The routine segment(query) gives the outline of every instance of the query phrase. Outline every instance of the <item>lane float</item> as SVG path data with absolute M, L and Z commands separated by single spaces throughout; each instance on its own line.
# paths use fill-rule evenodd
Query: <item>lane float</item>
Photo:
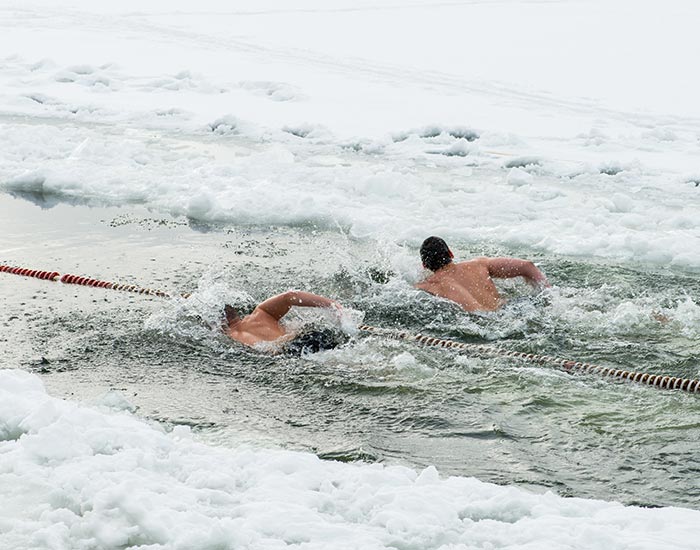
M 603 367 L 588 363 L 562 359 L 549 356 L 508 350 L 490 345 L 465 343 L 402 331 L 381 328 L 363 324 L 357 327 L 360 331 L 398 340 L 412 341 L 425 346 L 459 350 L 494 357 L 509 357 L 537 364 L 548 364 L 561 368 L 570 373 L 578 372 L 615 378 L 656 387 L 662 389 L 675 389 L 691 393 L 700 393 L 700 380 L 653 374 Z M 171 299 L 175 295 L 164 291 L 131 285 L 120 284 L 71 274 L 62 275 L 55 271 L 45 271 L 4 265 L 0 265 L 0 272 L 70 284 L 122 291 Z M 176 295 L 184 298 L 190 297 L 192 293 L 182 293 Z
M 46 280 L 57 281 L 66 284 L 71 284 L 129 292 L 138 294 L 149 295 L 166 298 L 170 298 L 174 296 L 173 294 L 159 290 L 134 285 L 120 284 L 77 275 L 67 274 L 62 275 L 54 271 L 51 272 L 4 265 L 0 265 L 0 272 L 2 272 Z M 183 293 L 177 295 L 184 298 L 190 297 L 191 293 Z
M 53 271 L 53 272 L 37 270 L 33 270 L 25 268 L 15 267 L 3 265 L 0 265 L 0 272 L 4 272 L 14 274 L 30 277 L 34 277 L 45 280 L 50 280 L 55 281 L 60 277 L 60 273 Z
M 654 375 L 646 373 L 603 367 L 588 363 L 562 359 L 548 356 L 502 349 L 495 346 L 465 343 L 418 334 L 413 334 L 403 331 L 398 331 L 365 325 L 360 325 L 357 329 L 367 332 L 398 340 L 414 341 L 422 345 L 463 350 L 482 355 L 515 358 L 538 364 L 551 364 L 572 373 L 577 372 L 617 378 L 656 387 L 662 389 L 677 389 L 692 393 L 700 393 L 700 380 L 696 379 L 681 378 L 665 375 Z

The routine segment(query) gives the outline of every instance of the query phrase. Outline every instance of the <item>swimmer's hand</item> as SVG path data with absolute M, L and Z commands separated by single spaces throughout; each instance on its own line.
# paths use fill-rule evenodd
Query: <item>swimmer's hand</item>
M 344 315 L 344 311 L 342 305 L 338 302 L 334 300 L 330 300 L 330 302 L 326 308 L 329 312 L 334 320 L 341 324 Z
M 523 277 L 534 289 L 538 290 L 542 290 L 546 288 L 551 288 L 551 285 L 548 280 L 544 273 L 535 266 L 530 262 L 526 262 L 526 269 Z
M 535 289 L 540 291 L 546 288 L 551 288 L 552 286 L 543 274 L 541 278 L 532 279 L 528 279 L 529 284 Z
M 671 322 L 672 318 L 667 315 L 661 312 L 654 310 L 656 311 L 652 311 L 651 316 L 653 319 L 662 324 L 666 324 L 670 322 Z

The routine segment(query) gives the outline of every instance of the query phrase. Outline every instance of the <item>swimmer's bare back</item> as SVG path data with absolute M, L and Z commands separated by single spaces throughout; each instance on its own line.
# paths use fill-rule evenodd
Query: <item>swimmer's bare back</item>
M 466 311 L 493 311 L 504 305 L 504 300 L 500 295 L 492 278 L 509 278 L 521 276 L 531 285 L 539 287 L 546 287 L 550 286 L 544 274 L 530 261 L 513 258 L 478 258 L 468 261 L 450 263 L 436 271 L 415 287 L 437 296 L 448 299 L 457 303 Z

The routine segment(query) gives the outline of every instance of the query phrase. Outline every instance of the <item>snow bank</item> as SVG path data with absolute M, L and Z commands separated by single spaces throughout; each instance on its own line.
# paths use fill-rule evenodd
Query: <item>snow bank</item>
M 550 493 L 540 495 L 484 483 L 472 478 L 442 478 L 432 466 L 420 472 L 401 467 L 325 462 L 310 454 L 243 447 L 229 449 L 209 447 L 197 442 L 187 428 L 177 427 L 171 432 L 138 419 L 119 407 L 90 408 L 47 396 L 38 378 L 23 371 L 5 370 L 0 371 L 0 478 L 4 502 L 0 513 L 0 546 L 8 548 L 169 548 L 194 549 L 303 547 L 308 548 L 523 548 L 692 549 L 699 512 L 677 508 L 645 509 L 598 501 L 560 498 Z
M 697 3 L 682 0 L 664 9 L 623 0 L 611 6 L 597 2 L 509 2 L 453 4 L 428 0 L 395 6 L 310 0 L 292 8 L 280 1 L 230 4 L 218 1 L 106 5 L 74 0 L 58 10 L 49 2 L 38 0 L 0 8 L 8 24 L 0 37 L 0 143 L 0 188 L 80 201 L 133 202 L 200 220 L 258 224 L 341 224 L 357 237 L 418 243 L 427 233 L 470 241 L 532 246 L 548 252 L 665 264 L 700 270 L 700 216 L 698 211 L 697 154 L 700 118 L 695 93 L 698 75 L 689 69 L 698 55 L 692 24 L 700 14 Z

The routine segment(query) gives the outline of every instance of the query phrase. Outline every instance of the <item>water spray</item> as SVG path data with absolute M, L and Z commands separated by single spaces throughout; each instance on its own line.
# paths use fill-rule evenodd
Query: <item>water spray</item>
M 402 331 L 382 328 L 362 324 L 358 326 L 358 330 L 388 338 L 414 342 L 420 345 L 465 351 L 478 355 L 493 357 L 508 357 L 522 360 L 536 364 L 548 364 L 561 368 L 570 373 L 580 372 L 615 378 L 656 387 L 662 389 L 676 389 L 691 393 L 700 393 L 700 380 L 661 375 L 657 375 L 598 366 L 590 363 L 567 360 L 548 356 L 503 349 L 493 345 L 475 344 L 461 342 Z M 122 291 L 165 298 L 179 297 L 190 298 L 190 293 L 175 294 L 139 286 L 114 283 L 91 278 L 67 274 L 62 275 L 55 271 L 47 271 L 0 265 L 1 272 L 56 282 Z

